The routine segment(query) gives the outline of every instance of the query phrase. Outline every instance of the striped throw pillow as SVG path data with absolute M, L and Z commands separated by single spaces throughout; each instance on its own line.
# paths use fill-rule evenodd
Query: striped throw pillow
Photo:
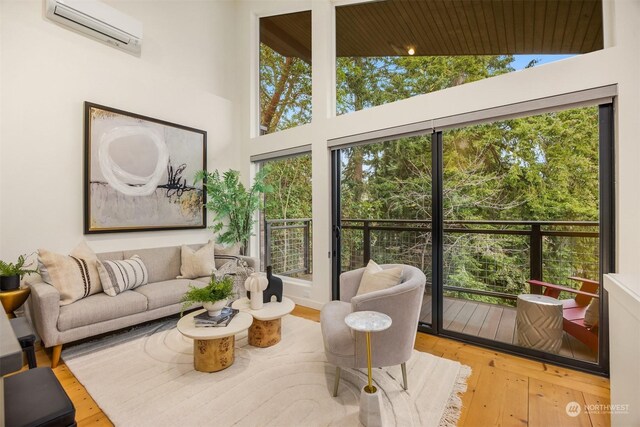
M 60 294 L 60 305 L 64 306 L 93 294 L 103 292 L 97 268 L 97 257 L 85 242 L 81 242 L 69 255 L 58 254 L 42 248 L 38 250 L 38 267 L 43 281 L 57 289 Z
M 120 293 L 148 283 L 148 272 L 146 267 L 139 256 L 135 255 L 129 259 L 116 261 L 98 261 L 98 270 L 104 291 L 108 296 L 115 296 Z

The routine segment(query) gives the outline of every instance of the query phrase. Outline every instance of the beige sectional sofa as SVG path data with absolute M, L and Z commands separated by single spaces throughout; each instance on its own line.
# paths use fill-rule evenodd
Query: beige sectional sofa
M 137 255 L 142 259 L 148 271 L 149 277 L 148 284 L 121 293 L 113 297 L 101 292 L 60 307 L 60 295 L 57 289 L 38 278 L 32 279 L 26 283 L 32 288 L 27 308 L 27 314 L 30 318 L 45 347 L 53 347 L 52 367 L 57 366 L 63 344 L 127 327 L 148 321 L 179 313 L 181 309 L 180 299 L 191 284 L 204 286 L 209 281 L 209 277 L 193 279 L 175 279 L 180 275 L 181 259 L 181 246 L 121 251 L 97 254 L 99 260 L 122 260 Z M 217 268 L 228 262 L 230 258 L 216 257 L 215 263 Z M 256 268 L 256 259 L 248 257 L 241 257 L 252 268 Z M 196 250 L 203 245 L 191 245 Z

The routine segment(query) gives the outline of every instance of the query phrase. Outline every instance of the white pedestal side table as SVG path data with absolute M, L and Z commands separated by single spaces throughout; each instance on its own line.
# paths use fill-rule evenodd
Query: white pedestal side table
M 258 310 L 252 310 L 250 306 L 250 300 L 246 297 L 237 300 L 233 302 L 232 307 L 253 316 L 253 322 L 249 328 L 248 341 L 250 345 L 263 348 L 272 346 L 281 341 L 281 318 L 292 312 L 295 307 L 294 302 L 288 298 L 282 296 L 282 302 L 274 302 L 264 303 L 262 308 Z
M 557 354 L 561 350 L 563 335 L 563 305 L 562 301 L 548 296 L 533 294 L 520 294 L 517 300 L 517 310 L 516 321 L 518 344 L 525 347 L 536 349 Z
M 381 415 L 382 408 L 380 392 L 372 383 L 371 333 L 386 330 L 391 326 L 392 320 L 388 315 L 373 311 L 362 311 L 351 313 L 345 317 L 345 322 L 349 328 L 361 332 L 365 332 L 366 337 L 367 355 L 368 383 L 361 391 L 359 420 L 365 427 L 377 427 L 382 425 L 382 420 Z
M 235 348 L 235 335 L 246 330 L 251 326 L 253 319 L 250 314 L 240 312 L 236 314 L 229 324 L 224 327 L 195 327 L 194 316 L 205 312 L 205 310 L 198 310 L 183 317 L 178 321 L 177 326 L 178 331 L 183 335 L 194 340 L 194 366 L 195 370 L 203 372 L 216 372 L 224 369 L 232 365 L 235 359 L 234 346 Z

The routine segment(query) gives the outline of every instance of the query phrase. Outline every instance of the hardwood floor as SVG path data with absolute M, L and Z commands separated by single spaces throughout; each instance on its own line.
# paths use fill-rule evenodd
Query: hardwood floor
M 463 409 L 458 425 L 474 427 L 507 426 L 559 427 L 570 426 L 610 426 L 610 417 L 606 414 L 581 412 L 577 417 L 569 417 L 565 410 L 567 403 L 574 401 L 581 405 L 610 404 L 609 379 L 522 358 L 427 334 L 418 333 L 415 346 L 417 350 L 458 361 L 471 367 L 473 371 L 468 383 L 468 390 L 462 395 Z M 65 364 L 61 363 L 54 371 L 77 408 L 76 419 L 79 426 L 108 426 L 112 424 L 86 390 L 76 379 Z M 296 305 L 293 315 L 319 322 L 319 311 Z M 49 355 L 41 348 L 37 353 L 38 366 L 49 365 Z

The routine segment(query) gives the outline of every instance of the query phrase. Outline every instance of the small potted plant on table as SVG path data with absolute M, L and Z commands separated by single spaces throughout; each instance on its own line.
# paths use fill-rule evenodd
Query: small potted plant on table
M 233 288 L 234 282 L 232 277 L 226 276 L 220 279 L 212 276 L 208 285 L 202 288 L 198 288 L 192 285 L 189 286 L 189 290 L 184 295 L 181 300 L 183 304 L 182 311 L 197 303 L 202 303 L 203 307 L 207 310 L 209 316 L 213 317 L 219 315 L 221 311 L 226 305 L 233 292 Z
M 39 274 L 38 269 L 27 269 L 31 264 L 25 266 L 26 259 L 26 255 L 20 255 L 16 263 L 7 262 L 0 260 L 0 289 L 3 291 L 14 290 L 19 288 L 21 279 L 25 274 L 34 273 Z

